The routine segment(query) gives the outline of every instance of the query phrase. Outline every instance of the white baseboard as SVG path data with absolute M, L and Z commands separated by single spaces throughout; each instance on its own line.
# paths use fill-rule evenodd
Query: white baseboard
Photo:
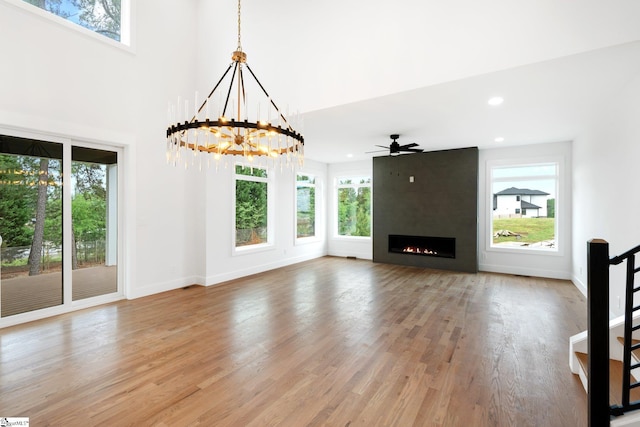
M 479 271 L 518 275 L 537 277 L 566 280 L 571 280 L 571 274 L 564 271 L 548 270 L 528 268 L 524 267 L 516 267 L 501 265 L 481 264 L 479 266 Z
M 134 299 L 172 290 L 177 289 L 196 284 L 199 285 L 204 285 L 205 282 L 203 276 L 191 276 L 187 277 L 176 279 L 170 281 L 153 284 L 144 287 L 131 289 L 127 297 L 129 299 Z
M 205 286 L 209 286 L 251 275 L 302 262 L 322 257 L 326 255 L 324 252 L 317 252 L 295 257 L 288 258 L 278 261 L 259 265 L 248 268 L 244 268 L 240 270 L 232 271 L 214 275 L 207 276 L 204 282 Z
M 571 279 L 572 282 L 581 293 L 586 297 L 587 297 L 587 287 L 578 277 L 574 275 Z
M 360 259 L 368 260 L 372 260 L 372 254 L 369 252 L 346 251 L 345 251 L 332 251 L 327 255 L 331 256 L 340 257 L 354 257 Z

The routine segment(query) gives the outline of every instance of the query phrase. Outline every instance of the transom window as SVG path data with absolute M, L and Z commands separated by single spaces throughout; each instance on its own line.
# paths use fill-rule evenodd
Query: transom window
M 11 0 L 24 4 L 29 4 L 110 39 L 129 45 L 129 24 L 128 13 L 130 0 L 17 0 Z

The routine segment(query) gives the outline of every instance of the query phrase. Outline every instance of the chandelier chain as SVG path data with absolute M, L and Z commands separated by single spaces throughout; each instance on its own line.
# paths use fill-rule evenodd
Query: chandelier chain
M 236 50 L 241 51 L 242 51 L 241 42 L 241 0 L 238 0 L 238 49 Z

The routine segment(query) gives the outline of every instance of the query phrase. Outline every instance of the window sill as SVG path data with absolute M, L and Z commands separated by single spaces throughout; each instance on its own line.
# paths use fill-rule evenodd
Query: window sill
M 258 244 L 236 247 L 233 248 L 232 253 L 233 256 L 246 255 L 262 252 L 270 251 L 275 250 L 275 245 L 268 243 L 261 243 L 263 244 Z

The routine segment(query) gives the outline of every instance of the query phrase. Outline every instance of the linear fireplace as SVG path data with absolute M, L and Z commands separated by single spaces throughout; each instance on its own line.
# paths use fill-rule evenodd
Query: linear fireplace
M 455 258 L 455 249 L 456 238 L 441 237 L 421 236 L 394 235 L 388 235 L 389 252 L 423 256 L 450 258 Z
M 478 170 L 480 162 L 477 147 L 426 152 L 402 156 L 378 156 L 373 158 L 372 197 L 372 222 L 373 258 L 374 262 L 462 272 L 477 273 L 478 269 Z M 396 236 L 410 237 L 408 243 L 397 243 Z M 412 252 L 402 252 L 408 246 L 421 248 Z

